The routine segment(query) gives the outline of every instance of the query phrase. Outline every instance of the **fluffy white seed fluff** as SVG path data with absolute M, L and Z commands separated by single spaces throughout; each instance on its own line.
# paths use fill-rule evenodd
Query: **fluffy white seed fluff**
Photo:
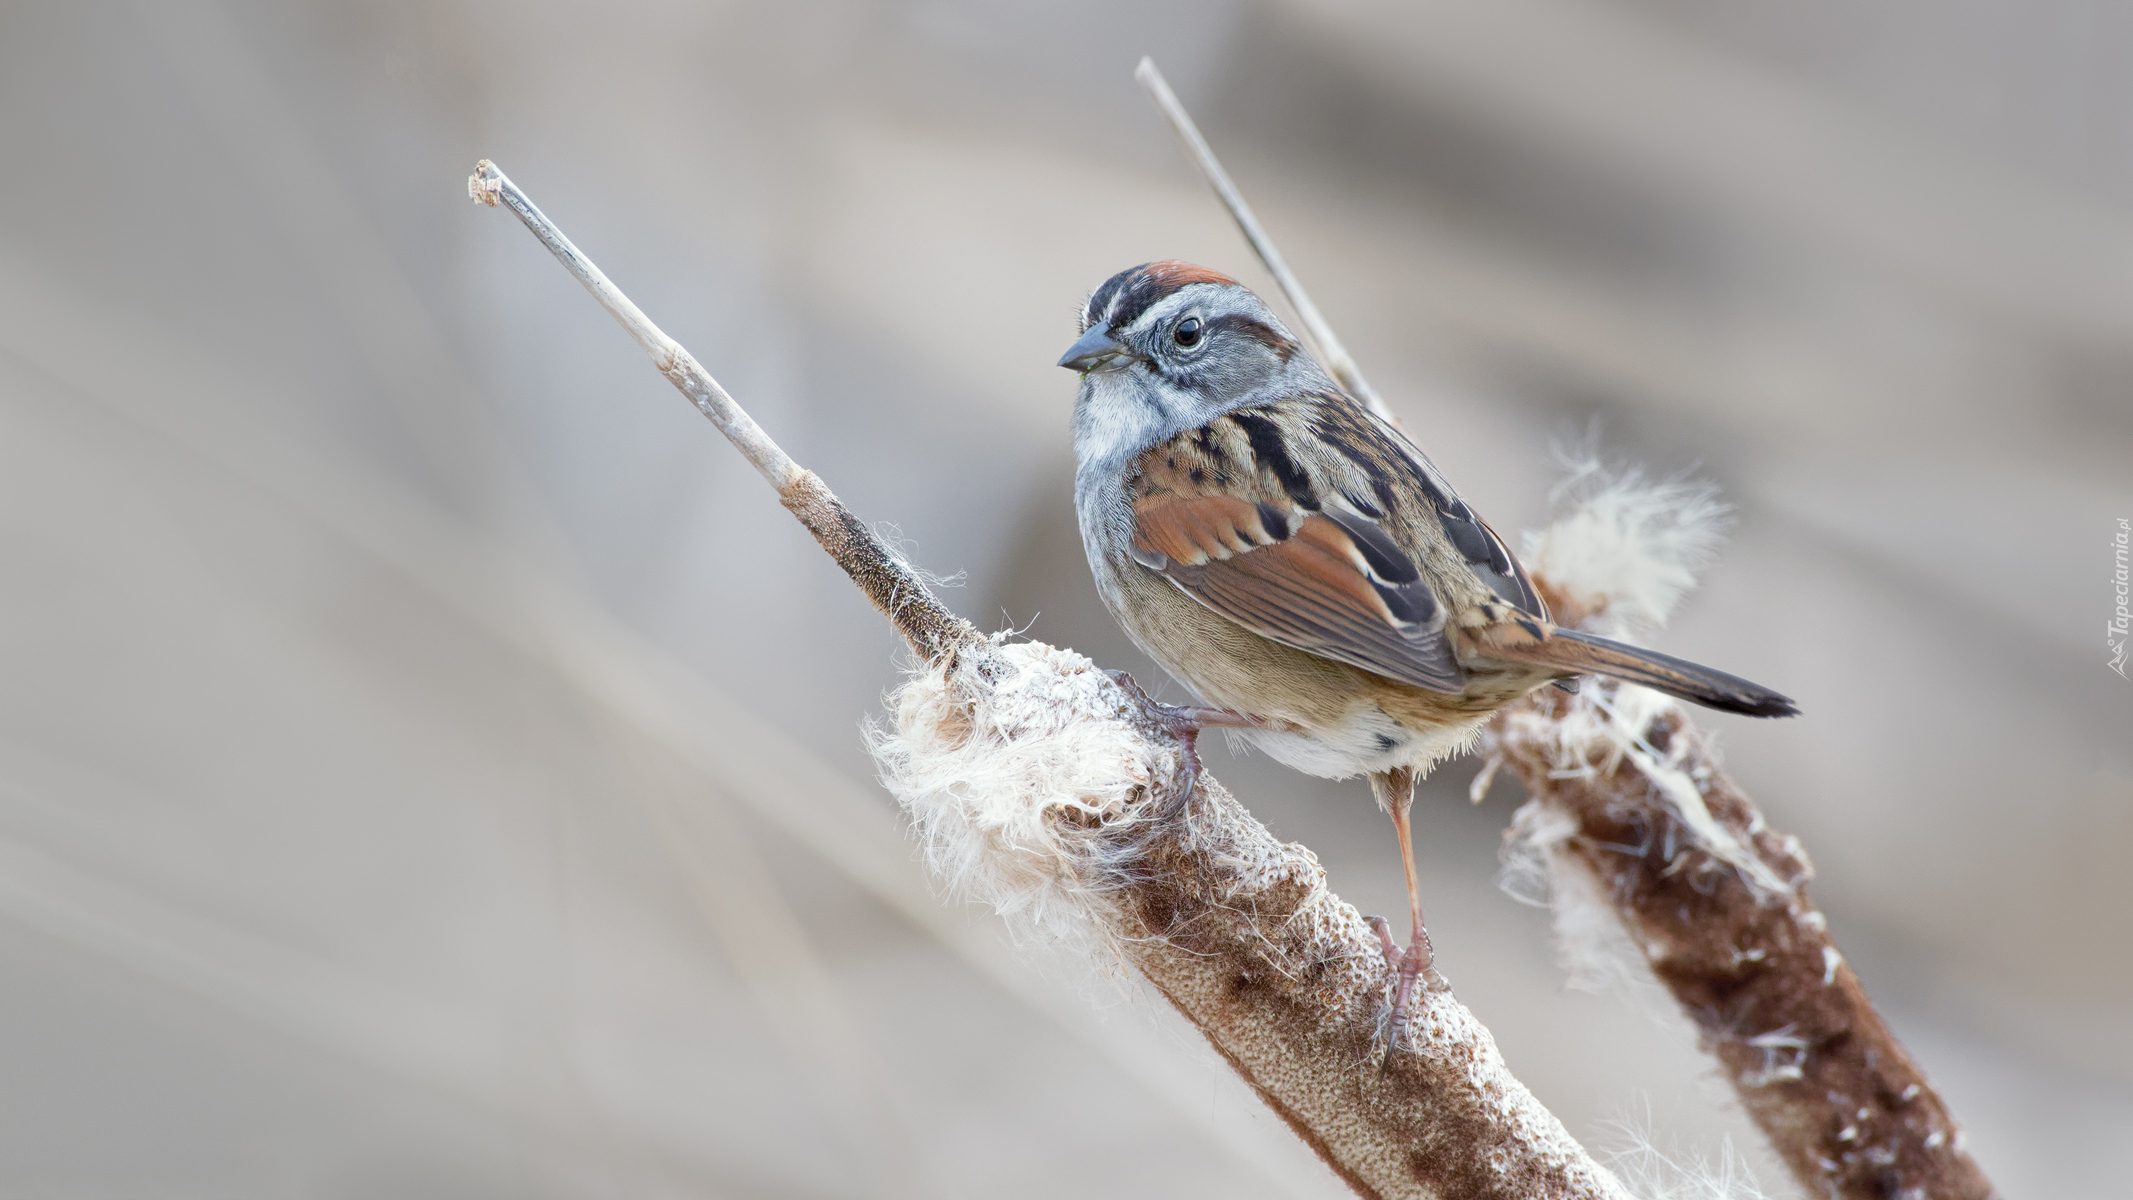
M 890 697 L 893 727 L 867 729 L 867 740 L 888 788 L 909 815 L 931 872 L 952 894 L 989 904 L 1020 931 L 1071 939 L 1106 939 L 1106 895 L 1131 867 L 1118 832 L 1152 781 L 1169 781 L 1177 765 L 1173 754 L 1123 722 L 1128 700 L 1117 684 L 1080 654 L 1035 643 L 1008 643 L 1002 636 L 983 653 L 963 653 L 951 671 L 936 667 L 918 672 Z
M 1636 685 L 1610 683 L 1582 688 L 1579 694 L 1559 703 L 1553 717 L 1522 710 L 1508 715 L 1491 737 L 1538 747 L 1547 756 L 1552 774 L 1559 778 L 1599 777 L 1609 773 L 1626 760 L 1651 782 L 1659 799 L 1685 827 L 1693 843 L 1734 869 L 1757 896 L 1767 901 L 1789 896 L 1790 889 L 1753 851 L 1712 815 L 1703 797 L 1709 782 L 1707 770 L 1690 762 L 1687 739 L 1678 739 L 1662 753 L 1645 736 L 1656 716 L 1679 705 L 1669 697 Z
M 1578 831 L 1575 819 L 1553 807 L 1528 802 L 1518 810 L 1505 837 L 1504 865 L 1498 881 L 1503 890 L 1520 901 L 1550 909 L 1559 964 L 1571 989 L 1623 996 L 1639 1011 L 1663 1023 L 1678 1021 L 1678 1009 L 1647 967 L 1641 951 L 1617 915 L 1599 879 L 1559 850 Z
M 1663 1151 L 1652 1135 L 1648 1119 L 1639 1123 L 1619 1122 L 1615 1128 L 1628 1144 L 1609 1156 L 1609 1165 L 1635 1195 L 1650 1200 L 1765 1200 L 1770 1195 L 1760 1185 L 1748 1163 L 1739 1156 L 1729 1141 L 1721 1144 L 1717 1161 L 1706 1161 L 1699 1156 Z
M 1529 570 L 1598 611 L 1592 631 L 1616 638 L 1643 635 L 1663 626 L 1723 540 L 1731 509 L 1719 501 L 1715 484 L 1685 477 L 1655 482 L 1634 469 L 1608 469 L 1594 454 L 1565 455 L 1569 473 L 1553 492 L 1558 514 L 1546 529 L 1526 533 L 1523 558 Z

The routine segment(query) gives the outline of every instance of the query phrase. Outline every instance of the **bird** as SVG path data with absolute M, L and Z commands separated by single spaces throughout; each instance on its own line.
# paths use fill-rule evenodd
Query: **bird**
M 1600 674 L 1723 711 L 1768 718 L 1797 714 L 1793 701 L 1761 685 L 1694 663 L 1555 624 L 1520 561 L 1410 438 L 1345 392 L 1252 291 L 1217 270 L 1169 259 L 1124 269 L 1091 292 L 1079 312 L 1078 337 L 1057 363 L 1081 377 L 1070 427 L 1076 456 L 1075 506 L 1090 568 L 1104 604 L 1137 646 L 1204 703 L 1162 707 L 1185 746 L 1187 796 L 1198 772 L 1194 740 L 1203 727 L 1229 727 L 1277 761 L 1310 775 L 1340 780 L 1363 774 L 1395 827 L 1406 875 L 1412 931 L 1403 951 L 1381 918 L 1370 918 L 1394 978 L 1387 1046 L 1399 1044 L 1412 987 L 1434 961 L 1420 906 L 1409 819 L 1416 779 L 1473 742 L 1490 715 L 1537 688 Z

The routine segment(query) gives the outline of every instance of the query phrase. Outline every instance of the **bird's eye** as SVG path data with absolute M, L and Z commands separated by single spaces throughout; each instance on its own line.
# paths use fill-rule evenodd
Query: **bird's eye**
M 1202 339 L 1202 323 L 1198 317 L 1186 317 L 1175 326 L 1172 336 L 1175 343 L 1181 347 L 1189 348 L 1195 345 Z

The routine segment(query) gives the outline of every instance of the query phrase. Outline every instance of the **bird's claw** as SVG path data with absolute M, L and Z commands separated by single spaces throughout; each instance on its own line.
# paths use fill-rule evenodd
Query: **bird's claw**
M 1107 674 L 1124 690 L 1150 712 L 1157 723 L 1181 743 L 1183 784 L 1179 791 L 1180 797 L 1189 797 L 1201 770 L 1201 763 L 1197 751 L 1197 737 L 1206 728 L 1246 728 L 1277 731 L 1292 728 L 1287 722 L 1257 717 L 1220 708 L 1194 705 L 1170 705 L 1152 699 L 1126 671 L 1108 669 Z
M 1391 933 L 1389 922 L 1381 915 L 1369 914 L 1362 918 L 1377 936 L 1389 970 L 1398 971 L 1400 963 L 1401 952 Z
M 1386 922 L 1381 918 L 1367 918 L 1377 932 L 1387 959 L 1388 967 L 1395 975 L 1393 1000 L 1388 1020 L 1385 1056 L 1379 1063 L 1381 1070 L 1389 1066 L 1394 1052 L 1402 1043 L 1411 1013 L 1411 999 L 1419 983 L 1432 973 L 1434 954 L 1426 929 L 1418 927 L 1404 951 L 1397 951 Z

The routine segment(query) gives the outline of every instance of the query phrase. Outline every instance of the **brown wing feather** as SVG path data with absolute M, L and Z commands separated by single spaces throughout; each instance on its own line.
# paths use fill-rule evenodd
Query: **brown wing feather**
M 1294 539 L 1198 567 L 1174 564 L 1164 573 L 1188 594 L 1263 637 L 1439 692 L 1458 692 L 1464 679 L 1441 632 L 1404 626 L 1395 620 L 1383 598 L 1346 554 L 1335 555 L 1314 542 L 1313 534 L 1329 530 L 1328 540 L 1346 535 L 1323 517 L 1311 517 Z
M 1441 607 L 1420 574 L 1373 525 L 1348 513 L 1338 522 L 1305 506 L 1252 458 L 1248 432 L 1220 421 L 1151 450 L 1140 462 L 1135 492 L 1134 557 L 1219 614 L 1271 640 L 1436 691 L 1458 692 L 1465 678 L 1443 633 Z M 1367 550 L 1347 525 L 1359 524 L 1371 543 Z
M 1147 497 L 1136 508 L 1136 550 L 1166 556 L 1176 562 L 1197 566 L 1213 559 L 1224 559 L 1273 540 L 1262 523 L 1253 504 L 1232 496 L 1181 496 L 1175 493 L 1161 493 Z

